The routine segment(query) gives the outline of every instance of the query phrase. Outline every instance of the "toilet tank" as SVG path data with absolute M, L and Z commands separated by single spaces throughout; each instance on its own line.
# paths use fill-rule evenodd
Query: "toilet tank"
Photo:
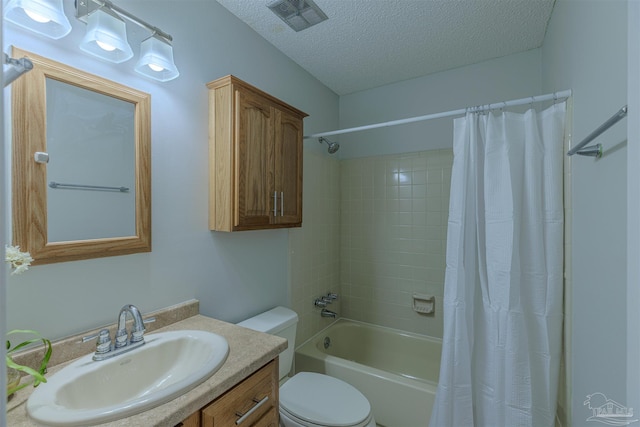
M 294 311 L 285 307 L 279 306 L 238 323 L 238 325 L 250 329 L 282 337 L 288 340 L 288 347 L 279 356 L 279 379 L 284 378 L 290 371 L 292 367 L 293 358 L 295 347 L 295 340 L 298 317 Z

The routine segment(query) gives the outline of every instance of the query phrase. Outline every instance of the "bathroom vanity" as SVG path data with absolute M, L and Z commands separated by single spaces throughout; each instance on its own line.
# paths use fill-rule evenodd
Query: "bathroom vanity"
M 260 426 L 278 426 L 278 387 L 277 358 L 279 353 L 287 347 L 287 341 L 282 338 L 258 332 L 197 314 L 167 325 L 165 321 L 156 322 L 160 328 L 149 332 L 147 337 L 152 337 L 154 332 L 189 330 L 204 330 L 224 336 L 229 344 L 229 352 L 226 360 L 219 370 L 201 384 L 169 402 L 138 414 L 100 425 L 112 427 L 139 426 L 161 426 L 206 427 L 235 425 L 240 417 L 244 422 L 237 425 Z M 48 374 L 49 378 L 79 356 L 93 351 L 92 345 L 77 344 L 78 337 L 72 337 L 54 344 L 54 360 Z M 28 387 L 18 392 L 8 403 L 7 422 L 11 427 L 37 427 L 36 423 L 28 417 L 25 403 L 34 389 Z M 148 313 L 161 320 L 161 314 Z M 82 348 L 83 354 L 77 354 L 77 348 Z M 67 360 L 60 362 L 61 357 Z

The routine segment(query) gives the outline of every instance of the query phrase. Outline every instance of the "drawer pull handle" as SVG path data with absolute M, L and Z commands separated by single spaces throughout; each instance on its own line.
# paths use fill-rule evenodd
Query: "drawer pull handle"
M 244 413 L 238 412 L 236 412 L 236 416 L 241 417 L 234 423 L 237 425 L 241 424 L 243 422 L 260 407 L 267 403 L 269 396 L 265 396 L 262 400 L 257 400 L 256 398 L 252 399 L 255 404 L 251 409 Z

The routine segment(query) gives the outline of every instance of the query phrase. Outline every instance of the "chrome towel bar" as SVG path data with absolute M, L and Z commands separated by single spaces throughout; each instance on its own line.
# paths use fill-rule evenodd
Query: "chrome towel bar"
M 49 187 L 54 189 L 58 188 L 77 189 L 89 189 L 96 190 L 111 191 L 128 192 L 130 188 L 126 187 L 94 186 L 94 185 L 70 184 L 60 183 L 53 181 L 49 182 Z
M 578 144 L 567 152 L 567 156 L 571 156 L 577 153 L 577 154 L 590 156 L 601 157 L 602 153 L 602 147 L 600 143 L 592 147 L 586 147 L 583 151 L 583 147 L 603 133 L 627 115 L 628 109 L 626 105 L 605 122 L 585 138 Z

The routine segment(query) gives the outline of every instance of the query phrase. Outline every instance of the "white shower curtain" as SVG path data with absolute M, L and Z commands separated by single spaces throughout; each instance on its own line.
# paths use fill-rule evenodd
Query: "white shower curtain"
M 559 103 L 539 113 L 532 109 L 523 114 L 507 112 L 498 115 L 471 113 L 454 121 L 454 158 L 448 227 L 444 305 L 444 333 L 440 377 L 430 427 L 541 427 L 554 425 L 561 348 L 563 281 L 563 149 L 565 103 Z

